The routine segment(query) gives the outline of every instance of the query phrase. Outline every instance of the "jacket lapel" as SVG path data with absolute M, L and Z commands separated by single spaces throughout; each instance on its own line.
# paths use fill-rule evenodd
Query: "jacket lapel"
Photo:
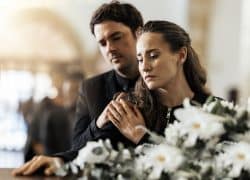
M 108 77 L 104 80 L 106 80 L 105 85 L 107 101 L 109 101 L 107 102 L 111 101 L 115 93 L 119 92 L 118 91 L 117 83 L 115 77 L 115 72 L 113 69 L 108 75 Z

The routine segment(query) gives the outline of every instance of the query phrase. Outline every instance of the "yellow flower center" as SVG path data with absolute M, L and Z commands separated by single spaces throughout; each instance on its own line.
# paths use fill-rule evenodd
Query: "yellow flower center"
M 161 155 L 158 155 L 157 158 L 158 161 L 161 162 L 165 162 L 166 159 L 165 156 Z
M 242 153 L 238 153 L 237 156 L 238 159 L 243 160 L 245 159 L 245 155 Z
M 193 126 L 191 126 L 195 129 L 199 129 L 200 128 L 200 124 L 198 123 L 193 123 Z

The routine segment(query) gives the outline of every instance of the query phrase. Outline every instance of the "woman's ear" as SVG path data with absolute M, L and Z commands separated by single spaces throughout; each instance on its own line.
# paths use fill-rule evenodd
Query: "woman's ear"
M 187 54 L 187 47 L 182 47 L 179 51 L 179 56 L 181 65 L 182 64 L 184 64 L 185 60 L 186 62 Z

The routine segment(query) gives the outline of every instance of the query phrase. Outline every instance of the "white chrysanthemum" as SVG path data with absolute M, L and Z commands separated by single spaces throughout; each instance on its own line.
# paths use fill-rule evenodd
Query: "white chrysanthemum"
M 173 172 L 177 170 L 179 166 L 183 163 L 184 159 L 180 150 L 172 146 L 171 146 L 164 144 L 160 144 L 151 149 L 150 149 L 146 152 L 144 156 L 139 157 L 137 161 L 137 165 L 143 169 L 153 168 L 152 169 L 152 171 L 149 177 L 149 179 L 158 179 L 163 171 L 166 172 Z
M 109 155 L 109 153 L 106 148 L 105 148 L 102 140 L 97 141 L 99 142 L 88 142 L 85 147 L 84 147 L 80 150 L 76 159 L 74 159 L 73 163 L 79 166 L 80 166 L 81 170 L 84 166 L 84 163 L 97 163 L 104 162 L 107 158 Z M 94 151 L 98 151 L 99 152 L 94 152 Z
M 224 148 L 224 153 L 219 154 L 216 159 L 216 163 L 219 170 L 227 169 L 229 168 L 230 169 L 229 173 L 229 177 L 239 177 L 240 174 L 242 170 L 243 169 L 249 172 L 250 172 L 250 144 L 245 142 L 238 142 L 240 143 L 235 143 Z
M 179 125 L 180 123 L 176 121 L 172 124 L 168 124 L 170 125 L 165 129 L 165 138 L 167 143 L 172 145 L 176 145 L 179 138 L 179 133 L 180 125 Z
M 122 156 L 123 160 L 127 160 L 132 158 L 130 151 L 127 149 L 123 149 L 122 152 Z
M 174 112 L 176 117 L 180 122 L 179 127 L 181 137 L 182 136 L 186 135 L 188 137 L 187 138 L 184 144 L 185 146 L 190 147 L 194 146 L 196 142 L 197 138 L 207 140 L 215 136 L 216 136 L 220 135 L 224 133 L 224 128 L 222 122 L 224 118 L 223 118 L 219 116 L 207 113 L 195 107 L 189 107 L 191 108 L 178 109 Z

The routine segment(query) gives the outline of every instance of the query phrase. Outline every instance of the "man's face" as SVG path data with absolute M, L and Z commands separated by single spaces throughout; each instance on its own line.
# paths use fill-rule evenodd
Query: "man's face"
M 102 54 L 106 61 L 110 62 L 113 68 L 119 73 L 126 75 L 126 72 L 129 72 L 134 69 L 137 68 L 136 51 L 136 39 L 129 27 L 125 26 L 124 24 L 113 21 L 105 21 L 103 22 L 95 25 L 94 30 L 95 37 L 99 45 L 100 50 Z

